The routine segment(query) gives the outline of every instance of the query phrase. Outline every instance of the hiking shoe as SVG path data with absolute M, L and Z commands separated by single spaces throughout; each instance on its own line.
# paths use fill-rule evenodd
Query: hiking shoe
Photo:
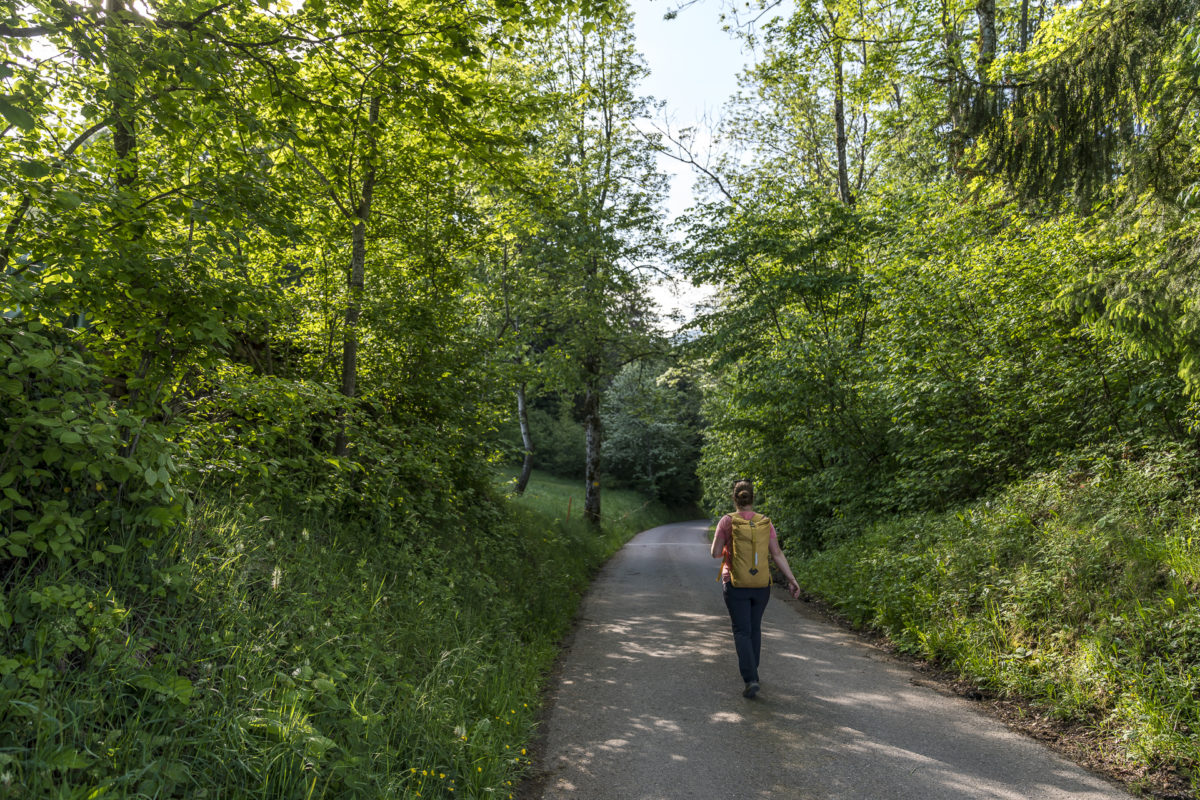
M 743 697 L 748 698 L 754 698 L 759 691 L 760 687 L 759 682 L 751 682 L 746 684 L 745 688 L 743 692 Z

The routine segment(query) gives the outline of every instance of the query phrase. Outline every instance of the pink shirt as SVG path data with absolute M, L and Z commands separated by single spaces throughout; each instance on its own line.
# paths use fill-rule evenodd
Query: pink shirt
M 719 549 L 723 551 L 721 575 L 721 581 L 728 584 L 731 580 L 731 552 L 728 546 L 732 529 L 732 521 L 730 515 L 725 515 L 718 523 L 715 534 Z M 737 512 L 744 520 L 752 520 L 756 512 L 750 511 L 748 512 Z M 772 543 L 777 541 L 777 533 L 772 523 L 771 525 L 770 535 Z

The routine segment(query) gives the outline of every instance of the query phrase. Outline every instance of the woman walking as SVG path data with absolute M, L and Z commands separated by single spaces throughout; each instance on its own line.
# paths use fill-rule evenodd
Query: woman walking
M 718 524 L 710 550 L 712 557 L 723 559 L 721 576 L 725 603 L 729 612 L 740 673 L 745 685 L 743 696 L 752 699 L 760 689 L 758 671 L 761 646 L 761 620 L 770 596 L 770 573 L 767 556 L 771 557 L 787 580 L 789 593 L 795 598 L 799 596 L 799 586 L 778 543 L 776 531 L 768 518 L 753 511 L 754 495 L 753 484 L 748 480 L 738 480 L 733 486 L 733 499 L 736 509 L 735 513 L 724 516 Z

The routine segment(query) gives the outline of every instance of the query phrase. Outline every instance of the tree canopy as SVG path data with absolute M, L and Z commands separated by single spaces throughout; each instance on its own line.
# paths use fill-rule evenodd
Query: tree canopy
M 95 786 L 125 787 L 139 757 L 84 724 L 46 736 L 42 700 L 58 691 L 79 720 L 92 701 L 70 694 L 73 676 L 106 669 L 183 719 L 198 675 L 185 647 L 165 654 L 145 621 L 184 613 L 208 562 L 243 558 L 210 515 L 215 504 L 262 521 L 287 516 L 305 553 L 378 580 L 354 580 L 374 614 L 391 585 L 450 604 L 460 563 L 495 557 L 523 580 L 542 581 L 536 537 L 516 539 L 500 472 L 514 453 L 523 458 L 522 492 L 535 463 L 581 479 L 589 535 L 601 531 L 601 483 L 632 486 L 665 502 L 725 510 L 732 478 L 752 477 L 788 548 L 809 552 L 854 539 L 874 520 L 961 508 L 1039 472 L 1075 476 L 1073 465 L 1195 451 L 1200 420 L 1200 287 L 1197 266 L 1197 0 L 770 0 L 740 6 L 763 24 L 740 29 L 758 56 L 727 103 L 697 200 L 672 231 L 664 220 L 663 137 L 652 132 L 630 9 L 620 0 L 304 0 L 0 1 L 0 561 L 7 585 L 0 606 L 0 704 L 24 716 L 4 731 L 35 791 L 86 765 Z M 422 747 L 364 737 L 339 755 L 336 791 L 375 797 L 405 785 L 396 756 Z M 716 299 L 675 337 L 663 332 L 648 290 L 668 268 L 716 289 Z M 319 676 L 274 670 L 263 696 L 300 705 L 326 699 L 340 665 Z M 364 525 L 343 565 L 336 541 L 309 549 L 308 519 Z M 285 797 L 333 745 L 305 728 L 302 765 L 281 779 Z M 354 784 L 355 765 L 376 758 L 394 773 L 367 788 Z M 565 565 L 549 586 L 572 584 L 567 541 L 541 538 Z M 436 718 L 459 744 L 488 731 L 479 725 Z M 543 599 L 495 612 L 502 627 L 541 611 Z M 383 716 L 338 699 L 350 730 Z M 518 578 L 490 575 L 477 600 L 503 595 Z M 420 652 L 431 676 L 450 655 Z M 253 735 L 283 736 L 257 715 Z M 247 585 L 280 584 L 245 571 Z M 211 645 L 226 641 L 203 620 Z M 111 764 L 82 755 L 112 751 Z
M 696 352 L 717 370 L 706 403 L 709 424 L 701 470 L 710 503 L 721 506 L 729 477 L 751 474 L 761 479 L 780 519 L 810 548 L 854 528 L 854 521 L 903 510 L 945 507 L 983 494 L 1091 444 L 1190 438 L 1195 395 L 1189 195 L 1191 9 L 1187 3 L 924 2 L 846 3 L 825 0 L 798 4 L 757 33 L 763 56 L 747 74 L 721 132 L 728 154 L 713 173 L 711 197 L 692 211 L 682 259 L 696 280 L 714 283 L 722 293 L 714 312 L 702 318 Z

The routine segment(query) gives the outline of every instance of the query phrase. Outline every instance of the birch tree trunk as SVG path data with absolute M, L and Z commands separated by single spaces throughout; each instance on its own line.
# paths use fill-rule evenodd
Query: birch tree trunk
M 848 143 L 844 104 L 844 58 L 843 47 L 840 41 L 835 43 L 833 54 L 835 83 L 834 90 L 834 107 L 839 196 L 844 204 L 853 207 L 856 201 L 850 187 L 847 151 Z
M 522 469 L 515 488 L 516 494 L 523 494 L 526 488 L 532 472 L 533 456 L 533 443 L 528 418 L 525 384 L 521 383 L 517 387 L 518 418 L 524 449 L 524 457 Z
M 943 4 L 942 18 L 944 41 L 945 84 L 949 130 L 946 136 L 947 150 L 946 155 L 949 175 L 956 175 L 964 152 L 965 125 L 964 100 L 965 93 L 962 84 L 962 78 L 959 73 L 960 57 L 960 37 L 955 23 L 952 19 L 948 8 Z
M 979 29 L 978 42 L 977 72 L 979 84 L 976 94 L 976 107 L 972 135 L 976 134 L 987 126 L 995 114 L 997 105 L 996 100 L 997 94 L 990 84 L 989 70 L 995 59 L 997 47 L 996 16 L 996 0 L 977 0 L 975 10 Z
M 982 82 L 986 81 L 987 72 L 995 58 L 997 45 L 996 20 L 996 5 L 995 0 L 977 0 L 975 9 L 979 30 L 979 50 L 977 62 L 979 77 Z

